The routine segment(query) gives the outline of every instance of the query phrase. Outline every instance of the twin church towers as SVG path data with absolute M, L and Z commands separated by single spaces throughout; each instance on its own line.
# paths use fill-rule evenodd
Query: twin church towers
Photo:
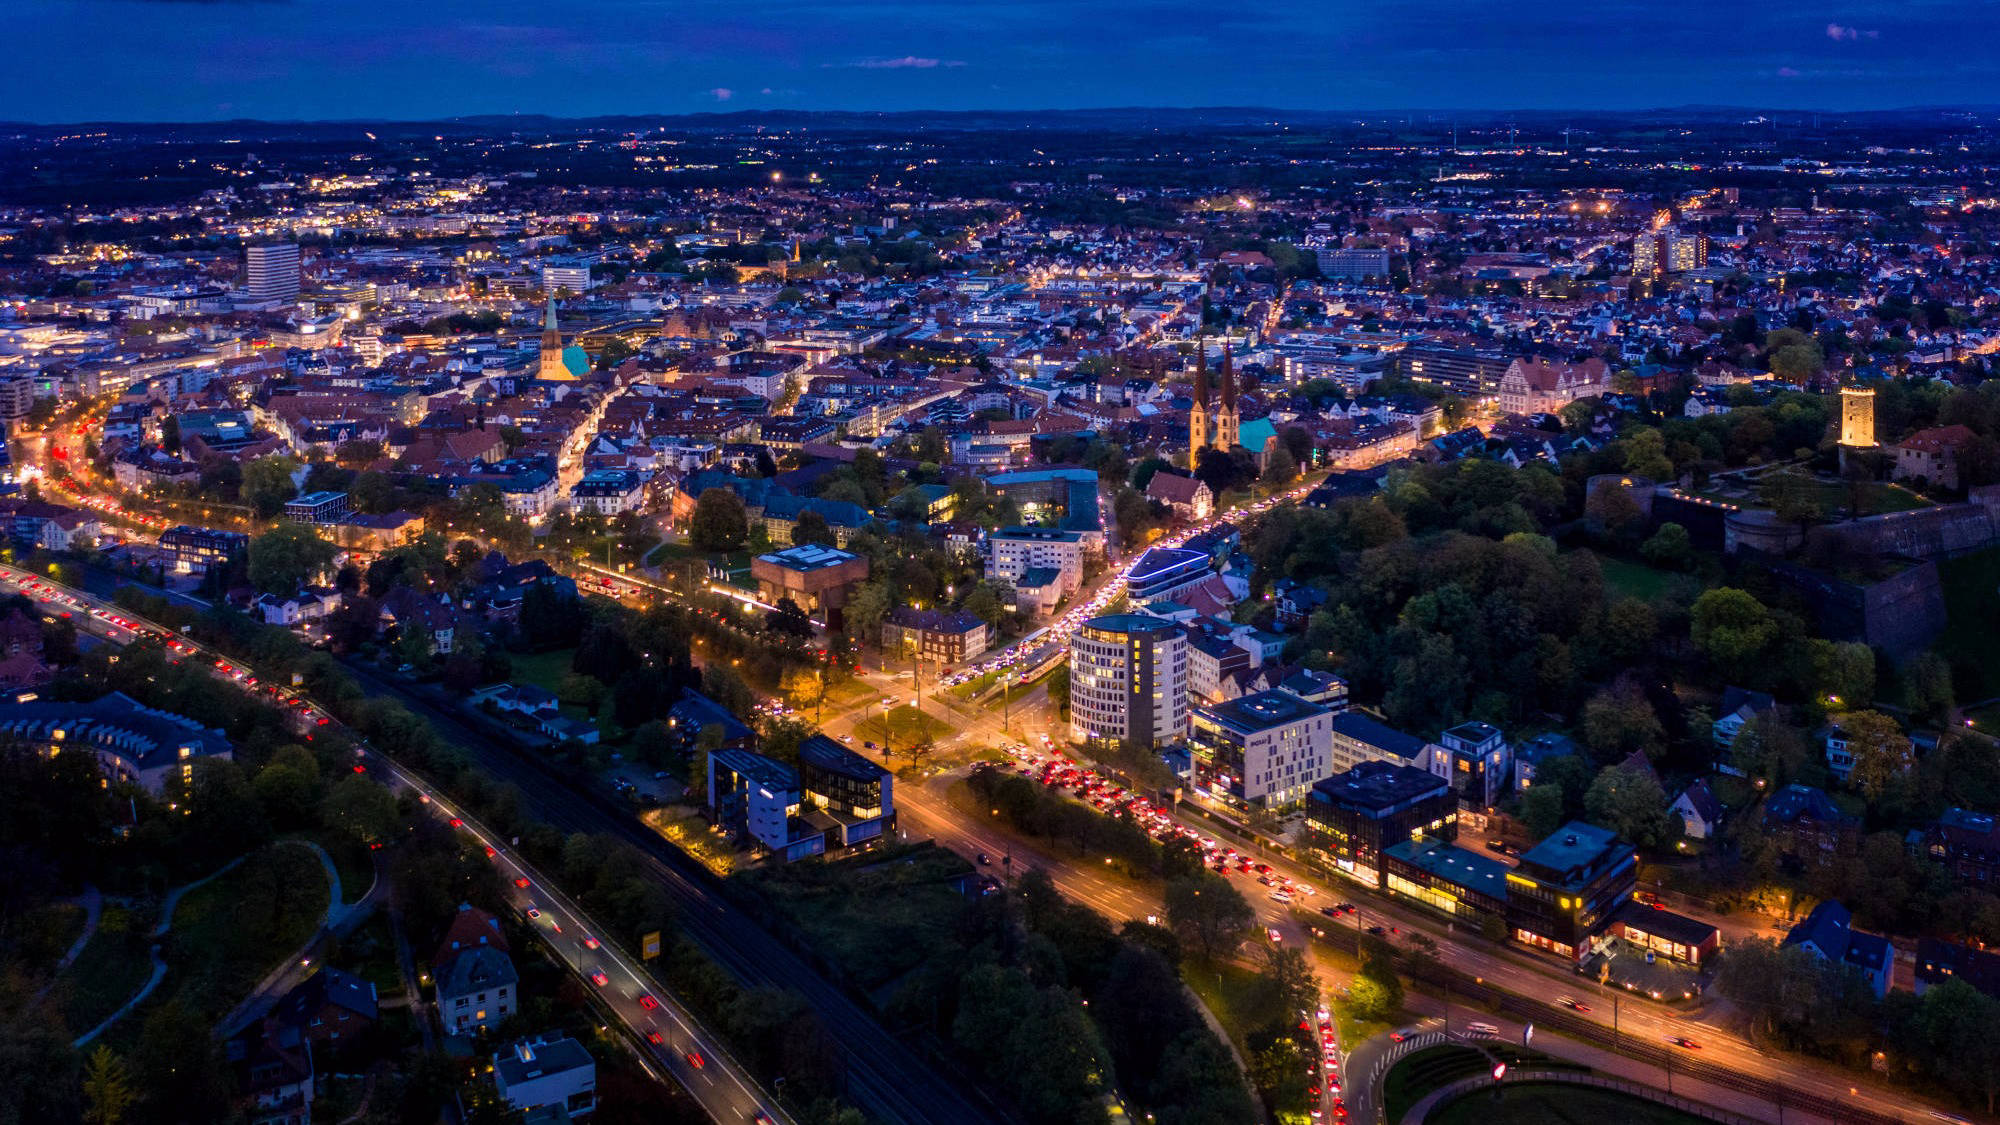
M 1192 395 L 1193 403 L 1189 420 L 1189 466 L 1195 467 L 1203 450 L 1212 448 L 1227 452 L 1237 447 L 1240 436 L 1237 391 L 1230 348 L 1225 344 L 1220 370 L 1220 401 L 1211 425 L 1208 407 L 1209 391 L 1205 341 L 1198 342 Z

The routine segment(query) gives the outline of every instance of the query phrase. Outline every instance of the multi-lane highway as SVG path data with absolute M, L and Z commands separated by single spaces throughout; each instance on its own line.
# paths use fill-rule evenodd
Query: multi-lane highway
M 596 925 L 567 897 L 497 836 L 428 782 L 359 742 L 355 768 L 394 788 L 414 791 L 430 814 L 443 818 L 483 848 L 506 880 L 511 900 L 560 960 L 596 991 L 605 1007 L 626 1026 L 649 1068 L 669 1075 L 687 1089 L 717 1123 L 790 1121 L 783 1111 L 713 1035 L 614 944 L 598 940 Z M 245 667 L 112 604 L 13 567 L 0 565 L 0 591 L 21 593 L 78 623 L 79 630 L 120 646 L 151 636 L 169 645 L 175 659 L 196 660 L 248 694 L 266 693 L 273 702 L 294 709 L 304 732 L 345 728 L 309 699 L 286 688 L 260 683 Z

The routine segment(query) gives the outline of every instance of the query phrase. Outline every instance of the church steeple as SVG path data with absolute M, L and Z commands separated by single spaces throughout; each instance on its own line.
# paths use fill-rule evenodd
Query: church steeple
M 1197 361 L 1193 379 L 1192 400 L 1189 422 L 1189 468 L 1195 468 L 1201 451 L 1207 447 L 1209 436 L 1207 411 L 1208 385 L 1205 361 L 1205 337 L 1197 337 Z
M 1221 367 L 1221 399 L 1216 418 L 1214 445 L 1225 453 L 1233 450 L 1239 443 L 1240 422 L 1238 412 L 1236 387 L 1233 369 L 1233 358 L 1230 345 L 1226 342 Z
M 557 317 L 553 293 L 547 296 L 544 324 L 539 351 L 539 378 L 545 380 L 567 381 L 576 377 L 568 370 L 565 360 L 565 349 L 557 323 Z

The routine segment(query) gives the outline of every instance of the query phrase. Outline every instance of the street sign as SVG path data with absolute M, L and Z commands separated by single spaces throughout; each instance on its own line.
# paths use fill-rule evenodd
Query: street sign
M 652 931 L 642 936 L 642 958 L 648 960 L 655 959 L 660 955 L 661 947 L 661 931 Z
M 1522 1039 L 1524 1047 L 1531 1046 L 1534 1033 L 1534 1024 L 1528 1023 L 1524 1028 Z

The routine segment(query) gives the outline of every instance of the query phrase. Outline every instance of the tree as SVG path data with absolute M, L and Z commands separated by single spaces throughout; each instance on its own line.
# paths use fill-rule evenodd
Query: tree
M 253 785 L 256 796 L 269 816 L 278 824 L 286 826 L 302 826 L 308 823 L 319 797 L 320 772 L 317 760 L 306 748 L 294 744 L 281 747 L 257 775 Z
M 1519 816 L 1533 838 L 1541 839 L 1553 834 L 1567 819 L 1564 797 L 1559 786 L 1535 784 L 1522 794 L 1519 801 Z
M 1169 882 L 1165 891 L 1165 908 L 1168 924 L 1185 943 L 1199 948 L 1206 959 L 1230 951 L 1240 942 L 1254 920 L 1254 913 L 1245 899 L 1225 878 L 1211 871 L 1204 871 Z
M 1280 486 L 1288 484 L 1298 476 L 1299 468 L 1298 461 L 1283 444 L 1277 444 L 1271 450 L 1267 457 L 1262 477 L 1265 484 Z
M 128 1113 L 137 1100 L 126 1064 L 107 1046 L 99 1043 L 86 1062 L 83 1084 L 85 1102 L 84 1121 L 89 1125 L 122 1125 Z
M 1778 635 L 1778 625 L 1770 611 L 1749 592 L 1730 587 L 1721 587 L 1704 592 L 1695 602 L 1691 611 L 1691 637 L 1696 647 L 1725 679 L 1738 682 L 1759 676 L 1769 648 Z
M 1006 615 L 1007 607 L 988 583 L 982 583 L 966 596 L 962 604 L 964 610 L 978 617 L 990 626 L 997 625 Z
M 791 532 L 791 540 L 793 544 L 812 544 L 826 546 L 834 546 L 837 542 L 836 533 L 823 516 L 817 511 L 808 509 L 800 512 Z
M 1601 761 L 1622 758 L 1639 749 L 1655 757 L 1661 752 L 1664 732 L 1654 708 L 1634 679 L 1626 677 L 1601 690 L 1585 704 L 1582 715 L 1584 739 L 1599 755 Z
M 1876 680 L 1876 665 L 1873 651 L 1866 644 L 1857 642 L 1836 642 L 1815 638 L 1807 643 L 1812 665 L 1814 694 L 1835 707 L 1854 709 L 1866 708 L 1872 702 Z
M 1071 695 L 1071 680 L 1069 666 L 1066 662 L 1057 666 L 1045 677 L 1044 682 L 1049 699 L 1056 707 L 1060 717 L 1067 717 Z
M 1664 522 L 1655 533 L 1641 545 L 1641 552 L 1648 562 L 1657 567 L 1676 570 L 1685 569 L 1692 554 L 1691 540 L 1685 527 L 1677 522 Z
M 1821 519 L 1824 513 L 1819 491 L 1811 482 L 1796 473 L 1782 470 L 1764 473 L 1758 485 L 1759 501 L 1771 509 L 1775 518 L 1783 523 L 1798 525 L 1802 530 Z
M 855 589 L 843 611 L 844 623 L 849 635 L 864 643 L 874 644 L 880 641 L 882 624 L 892 606 L 892 599 L 885 581 L 877 579 L 862 584 Z
M 250 541 L 248 552 L 248 572 L 251 584 L 262 592 L 284 596 L 295 594 L 301 586 L 327 573 L 337 553 L 335 546 L 306 525 L 285 521 Z
M 1914 714 L 1933 721 L 1944 721 L 1955 705 L 1951 665 L 1934 650 L 1920 655 L 1904 669 L 1902 680 L 1904 705 Z
M 285 455 L 273 455 L 252 460 L 243 466 L 240 494 L 258 518 L 269 519 L 281 513 L 285 503 L 298 495 L 293 476 L 301 465 L 296 459 Z
M 1404 989 L 1389 958 L 1381 952 L 1370 952 L 1364 956 L 1361 966 L 1350 984 L 1349 1001 L 1355 1015 L 1363 1020 L 1389 1020 L 1399 1012 L 1404 1000 Z
M 1838 717 L 1838 725 L 1847 740 L 1848 751 L 1853 760 L 1849 779 L 1872 801 L 1879 798 L 1891 783 L 1905 775 L 1914 763 L 1914 751 L 1911 741 L 1891 717 L 1871 710 L 1847 713 Z
M 349 775 L 336 784 L 323 802 L 322 811 L 325 821 L 330 825 L 341 828 L 362 841 L 371 844 L 384 842 L 394 834 L 400 819 L 395 799 L 385 787 L 359 775 Z
M 746 541 L 749 533 L 747 511 L 741 498 L 732 490 L 722 487 L 710 487 L 700 494 L 690 524 L 690 539 L 696 549 L 708 552 L 725 552 L 740 549 Z
M 1650 771 L 1633 766 L 1613 765 L 1602 770 L 1586 792 L 1583 803 L 1590 822 L 1612 829 L 1622 838 L 1644 847 L 1663 847 L 1674 835 L 1672 822 L 1667 811 L 1667 799 L 1658 781 Z

